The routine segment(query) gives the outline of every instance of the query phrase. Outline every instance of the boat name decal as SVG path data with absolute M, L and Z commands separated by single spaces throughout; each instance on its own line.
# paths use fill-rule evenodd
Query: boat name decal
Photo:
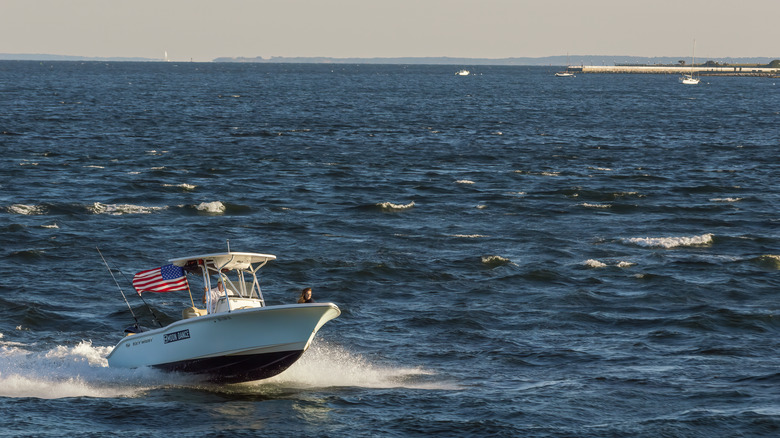
M 135 346 L 142 344 L 148 343 L 152 342 L 152 338 L 148 338 L 141 340 L 132 342 L 132 345 Z M 126 346 L 129 347 L 130 347 L 130 343 L 127 343 Z
M 188 329 L 186 330 L 179 331 L 164 335 L 164 344 L 190 338 L 190 334 Z

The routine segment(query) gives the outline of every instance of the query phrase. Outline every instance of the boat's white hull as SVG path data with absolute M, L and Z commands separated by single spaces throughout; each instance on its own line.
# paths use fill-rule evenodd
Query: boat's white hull
M 690 76 L 684 76 L 680 78 L 680 83 L 688 85 L 692 85 L 699 84 L 700 80 L 701 79 Z
M 234 310 L 228 313 L 219 313 L 177 321 L 165 327 L 128 336 L 122 339 L 108 356 L 109 366 L 131 368 L 149 366 L 174 371 L 202 374 L 210 381 L 232 383 L 263 379 L 279 374 L 291 365 L 302 355 L 321 326 L 341 313 L 338 307 L 331 303 L 313 303 Z
M 572 73 L 566 72 L 556 72 L 555 75 L 557 77 L 574 77 L 576 76 Z

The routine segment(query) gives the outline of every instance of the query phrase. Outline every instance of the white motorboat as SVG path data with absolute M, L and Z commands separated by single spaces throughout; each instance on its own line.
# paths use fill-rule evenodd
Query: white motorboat
M 132 368 L 147 366 L 172 371 L 199 374 L 209 381 L 223 383 L 237 383 L 268 378 L 281 373 L 295 362 L 309 347 L 316 333 L 324 324 L 340 315 L 340 309 L 333 303 L 313 303 L 274 305 L 266 305 L 257 277 L 257 271 L 269 261 L 277 258 L 273 255 L 229 251 L 225 253 L 201 255 L 170 260 L 169 269 L 177 269 L 180 275 L 202 276 L 206 290 L 211 290 L 213 276 L 224 284 L 223 291 L 211 298 L 211 294 L 206 294 L 206 309 L 195 308 L 190 289 L 190 302 L 194 305 L 183 310 L 182 319 L 159 329 L 142 329 L 137 324 L 126 329 L 126 335 L 108 355 L 109 367 Z M 189 290 L 188 282 L 183 290 Z M 152 288 L 142 290 L 158 291 Z
M 467 76 L 471 73 L 470 72 L 469 70 L 462 69 L 455 73 L 455 75 L 460 76 Z

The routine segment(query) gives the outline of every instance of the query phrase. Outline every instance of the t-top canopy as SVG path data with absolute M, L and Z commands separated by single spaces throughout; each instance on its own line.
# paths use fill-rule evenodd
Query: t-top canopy
M 267 254 L 236 252 L 227 252 L 193 256 L 169 260 L 172 264 L 183 268 L 189 264 L 197 264 L 200 259 L 208 265 L 220 269 L 226 270 L 245 269 L 249 268 L 250 264 L 264 263 L 270 260 L 275 260 L 276 256 Z

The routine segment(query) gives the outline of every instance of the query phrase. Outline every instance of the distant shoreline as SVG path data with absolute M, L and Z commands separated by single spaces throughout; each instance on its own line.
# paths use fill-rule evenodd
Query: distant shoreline
M 382 64 L 429 65 L 488 66 L 532 66 L 601 65 L 608 66 L 621 64 L 663 65 L 676 64 L 687 57 L 654 57 L 590 55 L 578 55 L 570 56 L 561 55 L 557 56 L 533 57 L 487 58 L 435 57 L 385 57 L 363 58 L 354 57 L 348 58 L 320 57 L 221 57 L 205 62 L 226 63 L 288 63 L 311 64 Z M 87 61 L 110 62 L 166 62 L 161 58 L 117 57 L 91 57 L 43 54 L 0 54 L 0 60 L 17 61 Z M 717 58 L 716 61 L 722 64 L 745 64 L 764 65 L 779 57 L 731 57 Z M 191 62 L 188 59 L 184 60 L 172 59 L 173 63 Z
M 571 66 L 566 69 L 572 73 L 589 74 L 695 74 L 702 76 L 729 76 L 752 77 L 780 77 L 780 68 L 754 65 L 718 66 L 631 66 Z

